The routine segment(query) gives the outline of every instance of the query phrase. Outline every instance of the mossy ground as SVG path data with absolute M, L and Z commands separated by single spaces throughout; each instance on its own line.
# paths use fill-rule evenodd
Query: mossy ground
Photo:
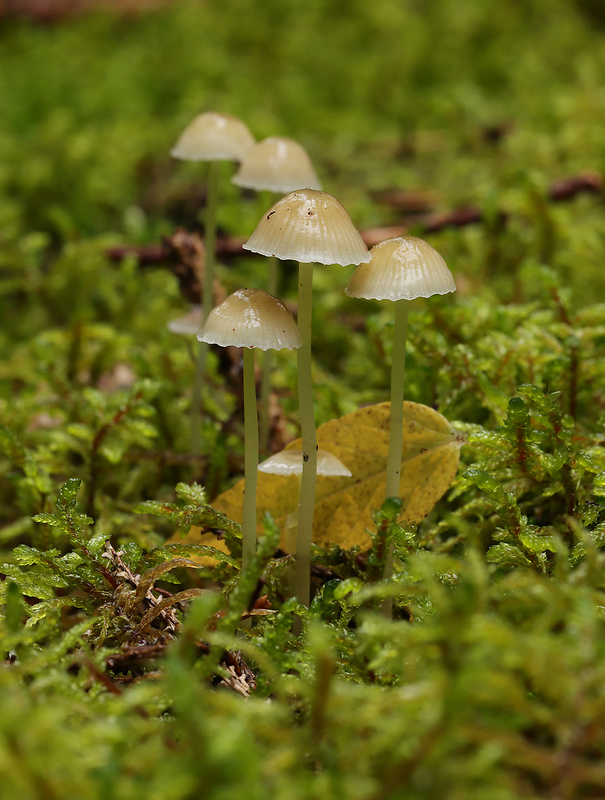
M 604 213 L 600 179 L 605 163 L 605 14 L 590 0 L 525 0 L 516 3 L 349 1 L 199 3 L 182 0 L 139 14 L 99 11 L 50 23 L 0 19 L 0 543 L 3 552 L 0 774 L 5 794 L 21 798 L 266 798 L 387 798 L 484 800 L 602 798 L 605 794 L 605 602 L 605 334 Z M 204 430 L 210 456 L 190 459 L 188 416 L 195 352 L 165 326 L 188 308 L 169 269 L 107 256 L 113 248 L 155 246 L 178 227 L 197 228 L 204 199 L 204 166 L 172 161 L 167 152 L 192 116 L 209 108 L 234 113 L 260 138 L 282 133 L 306 146 L 326 188 L 344 204 L 361 230 L 402 222 L 439 249 L 457 278 L 457 294 L 418 303 L 410 317 L 405 397 L 434 407 L 467 435 L 458 479 L 417 531 L 394 530 L 397 572 L 391 584 L 380 582 L 380 536 L 369 554 L 316 549 L 315 595 L 300 638 L 291 633 L 296 604 L 283 600 L 288 561 L 274 557 L 277 533 L 270 524 L 250 572 L 238 575 L 238 531 L 206 504 L 241 475 L 244 460 L 238 376 L 213 356 Z M 388 397 L 391 317 L 381 305 L 349 300 L 342 294 L 350 269 L 316 270 L 314 337 L 318 424 Z M 217 568 L 193 568 L 169 536 L 192 523 L 222 531 L 232 551 Z M 224 166 L 218 225 L 228 237 L 248 236 L 265 202 L 232 186 Z M 276 376 L 284 435 L 297 435 L 294 361 L 280 354 Z M 225 290 L 264 285 L 263 261 L 236 256 L 219 269 Z M 223 685 L 234 679 L 233 652 L 239 651 L 257 681 L 247 699 Z M 435 217 L 466 206 L 476 222 L 446 225 Z M 287 264 L 282 278 L 283 296 L 295 301 L 295 280 Z M 256 602 L 254 626 L 238 622 L 261 594 L 272 603 Z M 386 190 L 403 191 L 407 211 L 388 199 Z M 379 611 L 386 595 L 394 598 L 394 620 Z M 152 620 L 148 589 L 163 606 Z M 170 604 L 180 592 L 188 613 Z

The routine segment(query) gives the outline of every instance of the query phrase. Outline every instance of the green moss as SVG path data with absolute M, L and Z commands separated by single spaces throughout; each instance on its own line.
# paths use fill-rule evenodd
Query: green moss
M 0 524 L 1 575 L 0 778 L 5 795 L 21 798 L 224 798 L 477 799 L 599 798 L 605 794 L 603 717 L 605 549 L 605 327 L 602 195 L 589 191 L 555 202 L 552 182 L 586 172 L 602 173 L 605 160 L 602 13 L 587 0 L 539 0 L 497 5 L 455 0 L 426 3 L 360 0 L 295 3 L 234 1 L 229 7 L 183 0 L 137 16 L 90 12 L 52 25 L 3 19 L 0 32 Z M 187 307 L 169 270 L 109 260 L 108 249 L 117 245 L 155 245 L 178 226 L 196 227 L 203 199 L 204 167 L 177 163 L 167 153 L 183 126 L 199 111 L 215 108 L 242 116 L 258 138 L 283 133 L 306 145 L 328 190 L 342 200 L 359 227 L 399 224 L 403 213 L 381 199 L 384 188 L 424 192 L 437 212 L 473 205 L 482 221 L 427 232 L 425 217 L 405 222 L 442 252 L 459 285 L 456 295 L 417 302 L 409 320 L 406 398 L 435 407 L 466 435 L 458 478 L 427 519 L 411 530 L 381 525 L 390 509 L 377 510 L 371 551 L 314 548 L 313 601 L 307 611 L 288 598 L 292 559 L 275 551 L 278 533 L 269 518 L 255 559 L 242 575 L 239 527 L 212 509 L 212 499 L 244 470 L 238 368 L 211 355 L 205 420 L 206 460 L 189 458 L 189 406 L 195 354 L 190 342 L 164 327 Z M 388 396 L 392 334 L 389 310 L 344 297 L 348 269 L 317 268 L 313 344 L 318 424 Z M 262 211 L 257 200 L 229 185 L 227 164 L 218 226 L 233 237 L 249 235 Z M 292 361 L 278 358 L 275 378 L 286 435 L 296 435 L 298 422 Z M 263 283 L 261 262 L 237 257 L 219 271 L 228 290 Z M 196 548 L 165 540 L 198 524 L 221 537 Z M 380 581 L 385 530 L 395 546 L 395 577 Z M 213 567 L 189 559 L 216 553 L 214 544 L 227 550 Z M 297 290 L 286 265 L 282 285 L 289 301 Z M 379 612 L 387 597 L 394 603 L 393 620 Z M 296 615 L 303 621 L 301 637 L 291 633 Z

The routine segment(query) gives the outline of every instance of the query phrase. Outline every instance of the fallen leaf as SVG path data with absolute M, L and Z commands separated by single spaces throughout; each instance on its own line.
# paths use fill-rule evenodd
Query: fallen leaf
M 313 541 L 321 545 L 336 543 L 345 549 L 357 545 L 366 548 L 370 546 L 370 538 L 365 529 L 372 527 L 371 512 L 381 506 L 385 498 L 390 419 L 390 402 L 364 408 L 338 419 L 327 422 L 316 430 L 318 447 L 330 451 L 351 470 L 352 477 L 317 477 Z M 404 407 L 402 466 L 400 492 L 403 505 L 400 522 L 417 523 L 425 518 L 453 481 L 457 470 L 463 436 L 454 430 L 444 417 L 429 407 L 406 401 Z M 294 549 L 299 489 L 299 479 L 294 476 L 277 476 L 258 472 L 257 502 L 258 528 L 262 531 L 262 515 L 269 510 L 282 530 L 282 547 L 290 552 Z M 214 500 L 212 505 L 237 522 L 241 522 L 244 484 L 242 480 Z M 186 540 L 200 542 L 200 529 L 192 528 Z M 286 449 L 301 449 L 301 439 L 289 443 Z

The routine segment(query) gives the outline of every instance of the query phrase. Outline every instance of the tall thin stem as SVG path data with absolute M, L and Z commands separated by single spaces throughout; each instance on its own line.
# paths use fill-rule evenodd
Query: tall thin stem
M 202 397 L 202 388 L 204 380 L 207 347 L 206 343 L 197 341 L 197 347 L 194 347 L 195 355 L 195 367 L 192 393 L 191 412 L 191 434 L 190 443 L 192 456 L 196 457 L 201 454 L 201 419 Z
M 208 170 L 206 203 L 204 225 L 205 263 L 202 302 L 202 323 L 206 320 L 213 306 L 213 289 L 216 243 L 216 211 L 218 203 L 218 196 L 220 165 L 220 161 L 210 161 Z M 191 454 L 197 456 L 202 452 L 201 435 L 202 409 L 202 394 L 205 381 L 208 344 L 199 341 L 194 378 L 193 393 L 191 411 Z
M 245 458 L 243 514 L 242 559 L 243 569 L 253 559 L 256 549 L 256 499 L 259 443 L 258 438 L 258 421 L 254 366 L 254 348 L 243 348 L 243 378 L 244 412 Z
M 390 434 L 385 498 L 399 497 L 402 454 L 405 358 L 407 334 L 408 300 L 397 300 L 395 304 L 394 338 L 393 342 L 391 380 Z M 391 577 L 393 570 L 393 557 L 392 546 L 390 546 L 386 558 L 384 572 L 384 578 Z
M 298 390 L 303 456 L 303 469 L 301 481 L 295 573 L 295 594 L 301 604 L 308 606 L 310 599 L 310 560 L 315 494 L 317 455 L 315 420 L 313 400 L 311 362 L 312 296 L 313 264 L 299 263 L 298 325 L 302 340 L 302 345 L 298 351 Z
M 273 350 L 267 350 L 263 355 L 261 378 L 260 405 L 260 445 L 264 450 L 268 450 L 270 435 L 270 402 L 271 376 L 273 364 Z M 268 272 L 266 290 L 270 295 L 277 296 L 278 286 L 278 265 L 276 256 L 268 257 Z

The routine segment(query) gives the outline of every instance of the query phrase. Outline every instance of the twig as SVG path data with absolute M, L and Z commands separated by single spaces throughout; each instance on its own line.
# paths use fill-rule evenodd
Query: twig
M 364 241 L 370 247 L 387 238 L 407 233 L 411 229 L 420 232 L 436 232 L 448 227 L 458 227 L 485 222 L 485 216 L 482 210 L 475 206 L 467 206 L 443 212 L 416 213 L 404 218 L 399 225 L 372 228 L 361 231 Z M 554 203 L 570 200 L 581 194 L 597 194 L 603 192 L 603 176 L 594 172 L 589 172 L 552 182 L 547 192 L 547 199 Z M 128 257 L 136 257 L 141 268 L 150 267 L 170 263 L 174 248 L 170 244 L 171 237 L 162 245 L 151 245 L 142 247 L 124 246 L 110 248 L 106 254 L 111 261 L 119 262 Z M 218 259 L 227 260 L 236 257 L 249 257 L 255 254 L 241 249 L 245 239 L 240 237 L 219 237 L 215 246 Z M 397 197 L 397 192 L 376 193 L 385 202 Z M 509 215 L 502 210 L 497 213 L 501 224 L 505 224 Z M 418 199 L 418 206 L 429 207 L 429 198 Z M 187 234 L 193 237 L 200 234 Z

